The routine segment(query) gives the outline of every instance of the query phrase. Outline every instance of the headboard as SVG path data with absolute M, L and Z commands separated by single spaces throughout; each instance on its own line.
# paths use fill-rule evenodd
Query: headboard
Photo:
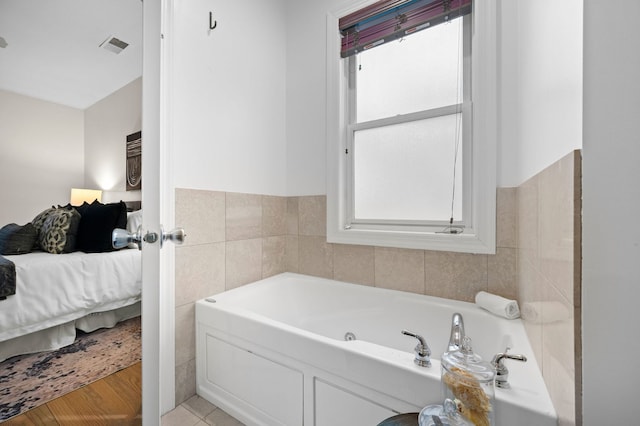
M 124 201 L 127 207 L 127 211 L 130 212 L 134 211 L 142 209 L 141 208 L 141 201 Z

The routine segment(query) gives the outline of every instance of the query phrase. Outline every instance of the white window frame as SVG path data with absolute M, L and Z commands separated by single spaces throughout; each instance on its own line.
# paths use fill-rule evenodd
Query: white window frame
M 349 145 L 349 92 L 348 88 L 349 60 L 340 58 L 339 18 L 373 3 L 375 0 L 359 1 L 351 7 L 327 14 L 327 122 L 327 242 L 474 253 L 495 253 L 496 165 L 497 123 L 497 76 L 496 19 L 497 13 L 495 0 L 474 1 L 471 17 L 471 58 L 472 63 L 471 84 L 473 104 L 463 103 L 463 114 L 472 112 L 471 129 L 464 128 L 463 133 L 471 133 L 471 156 L 466 152 L 463 158 L 471 163 L 464 165 L 466 178 L 464 183 L 469 205 L 462 209 L 468 214 L 463 219 L 465 227 L 462 234 L 438 233 L 434 227 L 394 225 L 359 222 L 356 227 L 351 221 L 352 207 L 347 193 L 351 179 L 349 164 L 351 157 L 344 154 Z

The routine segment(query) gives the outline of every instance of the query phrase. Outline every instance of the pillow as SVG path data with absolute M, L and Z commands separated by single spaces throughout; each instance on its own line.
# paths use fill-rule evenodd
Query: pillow
M 135 234 L 142 223 L 142 210 L 136 210 L 138 211 L 128 212 L 127 215 L 127 224 L 126 228 L 129 233 Z M 129 243 L 128 246 L 130 248 L 138 248 L 137 243 Z
M 46 219 L 42 225 L 38 236 L 39 240 L 40 246 L 45 252 L 56 254 L 69 253 L 75 250 L 77 233 L 80 220 L 80 214 L 74 209 L 56 209 L 47 215 Z
M 116 228 L 126 228 L 127 222 L 127 217 L 126 204 L 122 201 L 118 203 L 103 204 L 97 201 L 90 204 L 86 203 L 76 208 L 81 217 L 77 235 L 76 248 L 87 253 L 106 252 L 115 250 L 112 246 L 112 231 Z
M 34 227 L 35 227 L 37 235 L 36 239 L 34 243 L 33 250 L 41 250 L 40 241 L 39 239 L 40 231 L 49 214 L 57 209 L 53 206 L 38 214 L 31 222 Z
M 52 207 L 45 210 L 38 214 L 31 222 L 35 228 L 37 232 L 39 232 L 48 215 L 52 212 L 56 210 L 56 208 L 52 206 Z
M 27 223 L 26 225 L 22 226 L 13 223 L 5 226 L 0 229 L 0 255 L 17 255 L 31 252 L 37 239 L 38 233 L 36 229 L 32 223 Z

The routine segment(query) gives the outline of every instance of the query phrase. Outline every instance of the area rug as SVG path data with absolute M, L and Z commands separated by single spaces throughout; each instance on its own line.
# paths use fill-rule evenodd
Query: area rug
M 141 341 L 140 316 L 122 322 L 110 329 L 101 329 L 88 334 L 79 331 L 75 343 L 58 350 L 12 357 L 0 363 L 0 423 L 9 418 L 18 415 L 58 397 L 116 372 L 141 360 Z

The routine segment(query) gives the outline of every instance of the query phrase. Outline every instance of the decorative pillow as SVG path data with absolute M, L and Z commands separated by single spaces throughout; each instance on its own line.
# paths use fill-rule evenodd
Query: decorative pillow
M 22 226 L 13 223 L 7 225 L 0 229 L 0 255 L 16 255 L 28 253 L 32 251 L 33 247 L 36 242 L 38 233 L 36 229 L 32 223 L 27 223 L 26 225 Z
M 47 217 L 50 213 L 56 210 L 56 209 L 53 205 L 52 207 L 45 210 L 38 214 L 31 222 L 35 228 L 37 232 L 39 232 Z
M 55 211 L 49 213 L 40 230 L 39 235 L 40 246 L 44 251 L 55 254 L 65 253 L 69 253 L 75 250 L 77 232 L 80 221 L 80 214 L 74 209 L 69 210 L 65 209 L 55 209 Z
M 114 251 L 111 240 L 113 228 L 126 228 L 127 218 L 126 204 L 122 201 L 118 203 L 103 204 L 97 201 L 90 204 L 84 204 L 76 208 L 81 217 L 78 232 L 76 247 L 79 250 L 89 253 Z

